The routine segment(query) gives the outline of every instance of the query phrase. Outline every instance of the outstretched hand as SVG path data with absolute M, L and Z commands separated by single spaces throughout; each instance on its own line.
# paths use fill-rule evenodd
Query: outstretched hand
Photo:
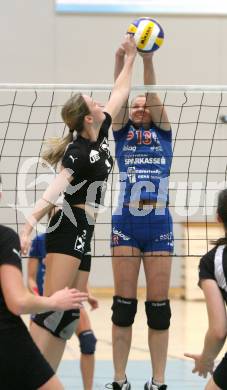
M 49 297 L 53 305 L 53 310 L 67 310 L 80 308 L 82 307 L 82 303 L 88 299 L 88 294 L 80 291 L 76 289 L 70 289 L 66 286 L 65 288 L 56 292 Z
M 206 358 L 201 354 L 195 354 L 185 353 L 184 356 L 188 357 L 194 360 L 195 364 L 194 369 L 193 367 L 192 373 L 198 373 L 198 375 L 203 377 L 206 378 L 208 373 L 213 373 L 214 361 Z
M 135 57 L 137 53 L 137 49 L 134 37 L 130 34 L 126 34 L 126 35 L 123 42 L 122 41 L 121 47 L 125 52 L 126 55 L 129 56 Z

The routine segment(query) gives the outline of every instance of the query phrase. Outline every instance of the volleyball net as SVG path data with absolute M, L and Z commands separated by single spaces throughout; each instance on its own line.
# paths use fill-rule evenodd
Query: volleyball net
M 130 106 L 131 97 L 151 91 L 157 91 L 165 107 L 172 126 L 173 136 L 173 160 L 169 182 L 169 207 L 173 217 L 176 257 L 191 256 L 200 256 L 208 250 L 210 241 L 222 235 L 215 221 L 217 201 L 217 196 L 220 190 L 226 188 L 227 176 L 227 87 L 213 86 L 159 86 L 151 87 L 137 86 L 132 89 L 128 101 Z M 68 131 L 61 119 L 61 109 L 68 98 L 78 91 L 90 95 L 94 99 L 104 104 L 109 98 L 112 86 L 90 85 L 0 85 L 0 153 L 1 157 L 0 170 L 2 176 L 4 195 L 0 205 L 1 223 L 12 227 L 18 231 L 35 204 L 55 175 L 54 170 L 41 164 L 41 156 L 44 146 L 44 141 L 51 137 L 63 137 Z M 98 217 L 92 247 L 92 254 L 96 257 L 110 257 L 110 247 L 111 215 L 117 204 L 119 188 L 119 173 L 116 161 L 108 181 L 105 205 L 101 210 Z M 115 150 L 112 132 L 110 131 L 109 140 L 111 152 L 114 157 Z M 38 230 L 44 230 L 46 226 L 46 218 L 38 226 Z

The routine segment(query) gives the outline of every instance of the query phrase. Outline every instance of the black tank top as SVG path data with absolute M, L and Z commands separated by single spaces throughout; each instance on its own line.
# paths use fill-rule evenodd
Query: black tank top
M 227 245 L 220 245 L 214 247 L 201 258 L 199 266 L 199 280 L 206 279 L 211 279 L 215 280 L 220 290 L 224 300 L 227 305 Z
M 112 121 L 111 116 L 107 113 L 105 113 L 106 118 L 102 124 L 97 141 L 93 142 L 78 135 L 75 141 L 68 145 L 62 160 L 62 165 L 66 168 L 70 168 L 72 171 L 73 180 L 67 188 L 64 194 L 65 200 L 71 205 L 80 204 L 84 204 L 86 203 L 93 206 L 97 206 L 104 203 L 104 198 L 108 176 L 113 166 L 113 160 L 110 154 L 108 139 L 108 131 Z
M 1 266 L 5 264 L 9 264 L 15 266 L 21 271 L 22 271 L 21 259 L 20 254 L 20 245 L 19 238 L 16 232 L 9 228 L 2 225 L 0 225 L 0 273 L 1 271 Z M 0 330 L 12 328 L 23 324 L 22 319 L 18 316 L 14 315 L 7 307 L 4 296 L 0 285 Z

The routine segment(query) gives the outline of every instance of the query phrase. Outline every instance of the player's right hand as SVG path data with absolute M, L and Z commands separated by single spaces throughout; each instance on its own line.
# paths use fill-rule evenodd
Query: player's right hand
M 26 234 L 25 232 L 21 232 L 20 237 L 21 252 L 22 256 L 26 256 L 31 245 L 31 240 L 30 235 Z
M 136 43 L 134 38 L 133 35 L 129 34 L 126 34 L 125 38 L 121 46 L 124 50 L 126 55 L 135 57 L 137 53 Z
M 81 308 L 84 301 L 87 301 L 88 297 L 88 294 L 80 291 L 76 289 L 70 289 L 66 286 L 65 288 L 56 292 L 49 297 L 51 303 L 51 307 L 53 304 L 53 310 L 57 311 L 58 310 L 62 311 L 66 310 L 75 309 Z

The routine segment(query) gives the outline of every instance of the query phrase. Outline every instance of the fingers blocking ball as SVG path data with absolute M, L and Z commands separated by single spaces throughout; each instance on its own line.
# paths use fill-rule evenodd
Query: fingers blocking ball
M 142 17 L 135 20 L 130 24 L 128 28 L 127 33 L 134 35 L 135 40 L 138 51 L 145 53 L 153 52 L 160 48 L 163 43 L 164 39 L 164 32 L 162 28 L 159 23 L 155 20 L 148 17 Z

